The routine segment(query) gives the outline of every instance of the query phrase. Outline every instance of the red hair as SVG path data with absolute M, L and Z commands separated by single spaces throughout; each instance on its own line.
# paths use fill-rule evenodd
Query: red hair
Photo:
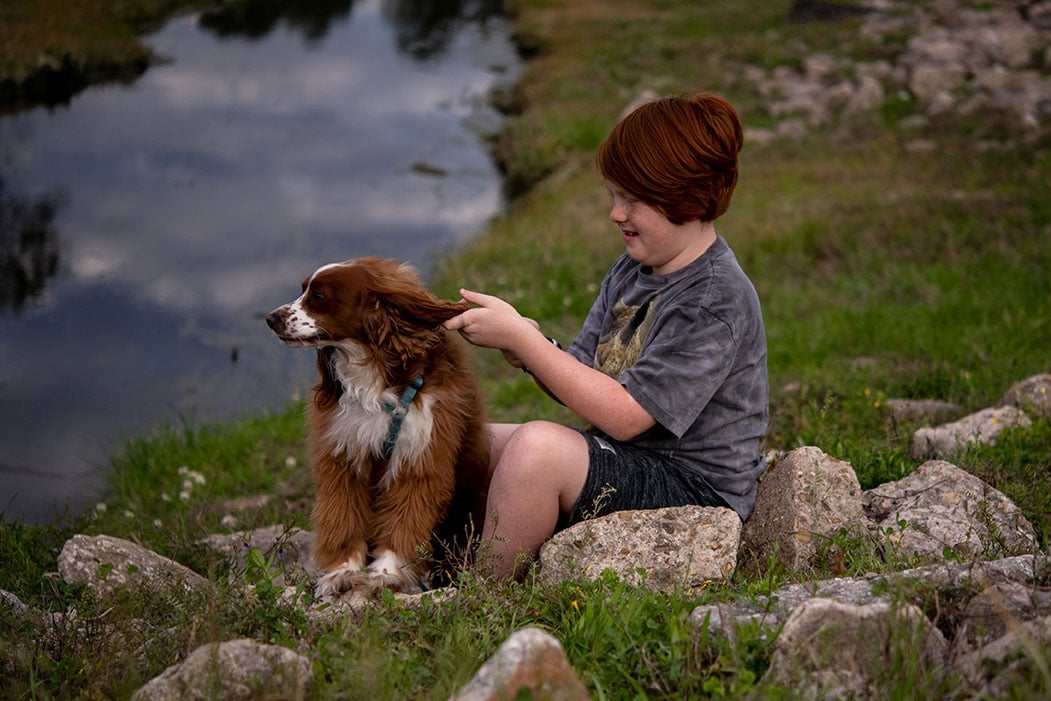
M 723 97 L 710 93 L 699 93 L 692 96 L 665 97 L 644 103 L 632 111 L 617 124 L 599 147 L 597 158 L 598 167 L 603 176 L 630 194 L 658 210 L 672 223 L 679 224 L 694 220 L 713 221 L 728 209 L 738 174 L 737 156 L 743 144 L 743 127 L 734 109 Z

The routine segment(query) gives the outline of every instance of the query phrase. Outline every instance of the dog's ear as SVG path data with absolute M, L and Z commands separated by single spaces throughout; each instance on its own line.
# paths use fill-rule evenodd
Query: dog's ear
M 470 305 L 464 301 L 455 302 L 438 298 L 421 283 L 415 269 L 408 265 L 387 266 L 386 274 L 381 274 L 376 281 L 373 291 L 378 302 L 393 316 L 415 325 L 426 327 L 434 327 L 468 309 Z M 379 272 L 383 266 L 378 266 L 372 270 Z
M 364 327 L 372 352 L 382 359 L 381 365 L 388 368 L 406 366 L 411 360 L 424 355 L 437 340 L 436 324 L 422 324 L 418 319 L 409 319 L 401 308 L 394 309 L 389 306 L 390 300 L 383 302 L 375 300 L 375 307 L 364 319 Z
M 470 305 L 464 301 L 455 302 L 438 298 L 425 290 L 419 289 L 413 294 L 393 294 L 388 296 L 386 300 L 390 308 L 396 315 L 424 327 L 434 327 L 468 309 Z
M 389 366 L 403 365 L 413 358 L 418 358 L 437 342 L 442 323 L 469 308 L 469 304 L 463 301 L 455 302 L 439 299 L 422 285 L 415 270 L 410 266 L 397 264 L 393 261 L 376 260 L 366 267 L 370 280 L 367 286 L 367 295 L 362 315 L 362 323 L 373 352 L 382 355 Z

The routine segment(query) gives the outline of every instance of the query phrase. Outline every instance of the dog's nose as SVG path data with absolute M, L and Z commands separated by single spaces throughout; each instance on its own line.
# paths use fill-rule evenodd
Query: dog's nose
M 282 322 L 282 318 L 280 314 L 279 315 L 279 310 L 276 310 L 267 315 L 266 322 L 271 329 L 275 330 Z

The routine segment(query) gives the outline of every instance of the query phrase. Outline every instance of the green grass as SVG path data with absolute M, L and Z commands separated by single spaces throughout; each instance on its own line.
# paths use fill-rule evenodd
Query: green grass
M 312 492 L 305 450 L 302 407 L 295 406 L 280 414 L 249 418 L 225 425 L 162 427 L 152 435 L 132 442 L 115 458 L 105 497 L 90 513 L 92 533 L 117 533 L 169 557 L 192 556 L 191 543 L 221 529 L 222 517 L 238 510 L 230 505 L 230 499 L 255 495 L 267 496 L 269 503 L 238 519 L 238 528 L 248 529 L 278 523 L 308 528 L 309 504 Z
M 277 601 L 264 560 L 231 582 L 191 545 L 236 511 L 240 528 L 280 523 L 305 527 L 311 499 L 300 406 L 219 426 L 170 426 L 132 443 L 114 458 L 105 507 L 38 526 L 6 522 L 0 530 L 0 586 L 46 612 L 76 608 L 84 625 L 35 629 L 1 605 L 0 698 L 121 698 L 203 643 L 244 636 L 306 650 L 315 665 L 315 697 L 448 698 L 513 631 L 531 624 L 555 634 L 593 698 L 778 698 L 791 694 L 757 685 L 772 655 L 771 636 L 758 629 L 744 629 L 736 646 L 693 628 L 686 618 L 698 603 L 752 599 L 793 579 L 774 566 L 760 580 L 745 577 L 670 597 L 627 587 L 610 578 L 543 588 L 532 581 L 507 586 L 466 577 L 454 601 L 410 611 L 387 599 L 361 621 L 324 626 L 307 621 L 301 609 Z M 814 445 L 852 464 L 864 488 L 906 476 L 918 465 L 907 453 L 917 423 L 893 421 L 883 404 L 888 398 L 944 398 L 972 411 L 995 404 L 1011 383 L 1051 368 L 1051 152 L 1046 134 L 1026 144 L 979 150 L 970 138 L 974 124 L 949 124 L 933 134 L 935 152 L 909 151 L 891 116 L 913 108 L 892 97 L 880 114 L 859 119 L 849 139 L 834 140 L 819 131 L 796 143 L 746 143 L 734 205 L 718 224 L 760 291 L 768 335 L 772 419 L 764 449 Z M 448 298 L 464 286 L 505 297 L 564 343 L 572 339 L 621 243 L 607 217 L 608 200 L 592 162 L 594 148 L 625 106 L 646 87 L 669 93 L 714 88 L 734 100 L 747 127 L 769 125 L 757 95 L 731 75 L 745 61 L 768 69 L 822 49 L 867 58 L 892 53 L 895 46 L 855 46 L 851 22 L 787 29 L 779 20 L 790 2 L 761 3 L 624 1 L 567 3 L 523 0 L 513 3 L 520 41 L 529 45 L 534 58 L 509 103 L 515 108 L 496 150 L 518 197 L 478 238 L 437 265 L 430 283 Z M 192 566 L 217 582 L 217 595 L 204 599 L 128 597 L 107 609 L 51 576 L 63 541 L 77 531 L 126 537 Z M 1016 501 L 1046 548 L 1051 531 L 1051 428 L 1045 420 L 1005 433 L 996 446 L 975 448 L 955 461 Z M 472 354 L 494 419 L 577 421 L 491 351 Z M 827 542 L 815 576 L 881 571 L 911 565 L 865 535 L 844 531 Z M 1011 694 L 1019 698 L 1045 696 L 1049 681 L 1034 671 L 1020 673 Z M 266 505 L 241 514 L 228 501 L 245 495 L 269 495 Z M 917 689 L 941 689 L 938 678 L 913 678 Z M 921 605 L 933 595 L 924 590 L 901 594 Z

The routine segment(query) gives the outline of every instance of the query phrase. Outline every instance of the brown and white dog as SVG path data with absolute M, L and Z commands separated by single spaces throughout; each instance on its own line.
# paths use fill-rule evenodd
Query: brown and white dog
M 329 597 L 350 590 L 374 593 L 385 587 L 398 591 L 419 591 L 429 585 L 435 561 L 462 560 L 470 545 L 464 540 L 481 531 L 488 482 L 489 442 L 483 399 L 473 377 L 463 342 L 446 331 L 440 323 L 467 309 L 467 303 L 440 300 L 422 286 L 414 269 L 397 261 L 369 257 L 323 266 L 303 282 L 302 296 L 270 313 L 265 321 L 286 345 L 316 347 L 319 378 L 308 409 L 309 443 L 317 498 L 313 512 L 314 564 L 324 573 L 318 583 L 318 594 Z

